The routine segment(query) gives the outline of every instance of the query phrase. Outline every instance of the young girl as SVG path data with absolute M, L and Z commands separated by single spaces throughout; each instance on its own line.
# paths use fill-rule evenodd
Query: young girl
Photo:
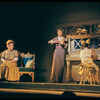
M 96 55 L 94 50 L 90 49 L 89 48 L 89 44 L 87 43 L 85 43 L 83 51 L 82 49 L 80 53 L 81 63 L 86 64 L 90 64 L 88 65 L 94 66 L 96 73 L 95 71 L 95 76 L 94 76 L 97 83 L 99 84 L 98 76 L 99 70 L 99 66 L 94 63 L 93 60 L 93 56 L 95 56 Z M 80 74 L 82 74 L 81 72 Z M 81 84 L 81 83 L 80 82 L 80 84 Z
M 50 78 L 50 81 L 54 83 L 61 83 L 62 82 L 63 72 L 64 67 L 65 63 L 65 49 L 67 46 L 67 44 L 65 42 L 65 37 L 64 39 L 63 34 L 64 30 L 62 28 L 58 28 L 60 29 L 57 29 L 57 34 L 58 36 L 49 41 L 48 42 L 48 43 L 55 44 L 55 48 L 53 56 L 52 70 Z

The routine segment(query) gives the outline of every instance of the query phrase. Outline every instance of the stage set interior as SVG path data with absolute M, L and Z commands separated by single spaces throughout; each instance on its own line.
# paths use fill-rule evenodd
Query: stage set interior
M 20 71 L 19 76 L 19 81 L 17 82 L 0 82 L 0 98 L 100 98 L 100 84 L 90 85 L 89 83 L 85 84 L 79 84 L 80 79 L 80 75 L 78 74 L 79 68 L 79 66 L 78 66 L 81 62 L 79 55 L 80 55 L 81 47 L 81 41 L 84 40 L 90 39 L 91 41 L 91 48 L 93 48 L 98 56 L 99 57 L 93 61 L 100 67 L 100 6 L 100 2 L 0 2 L 0 35 L 1 33 L 0 40 L 0 53 L 2 53 L 2 51 L 6 49 L 6 42 L 8 39 L 12 39 L 15 43 L 15 49 L 18 50 L 20 58 L 20 62 L 18 66 Z M 49 82 L 51 71 L 52 61 L 54 49 L 53 45 L 48 44 L 48 41 L 56 36 L 57 36 L 56 32 L 57 31 L 55 30 L 60 27 L 65 30 L 64 35 L 67 38 L 68 42 L 68 46 L 66 50 L 66 55 L 65 63 L 66 61 L 63 78 L 63 82 L 61 83 L 51 83 Z M 31 56 L 34 60 L 32 68 L 28 70 L 25 66 L 22 61 L 24 60 L 25 55 Z M 99 72 L 99 83 L 100 81 L 100 70 Z M 81 32 L 76 32 L 79 31 L 79 27 L 80 29 L 81 27 Z M 83 31 L 82 33 L 82 29 L 86 29 Z

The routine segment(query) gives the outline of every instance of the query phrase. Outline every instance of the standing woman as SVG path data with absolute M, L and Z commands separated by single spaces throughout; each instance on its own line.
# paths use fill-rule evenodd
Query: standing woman
M 57 34 L 58 36 L 49 41 L 48 42 L 48 43 L 55 44 L 55 48 L 53 56 L 52 70 L 50 78 L 50 81 L 53 83 L 61 83 L 62 81 L 63 76 L 63 72 L 65 64 L 65 49 L 67 46 L 66 42 L 65 44 L 65 39 L 63 35 L 64 30 L 62 28 L 58 28 L 60 29 L 57 29 Z
M 18 81 L 18 77 L 19 69 L 17 66 L 18 56 L 18 51 L 16 50 L 14 50 L 14 44 L 13 40 L 9 40 L 6 42 L 7 50 L 4 50 L 1 55 L 1 63 L 2 61 L 1 68 L 1 79 L 4 80 L 4 79 L 8 81 Z

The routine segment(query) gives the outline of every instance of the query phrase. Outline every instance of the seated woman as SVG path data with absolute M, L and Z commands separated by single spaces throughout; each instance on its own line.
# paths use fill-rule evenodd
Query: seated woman
M 1 65 L 1 78 L 2 80 L 13 81 L 18 81 L 18 77 L 19 73 L 18 75 L 19 71 L 19 68 L 17 67 L 18 55 L 18 51 L 16 50 L 14 50 L 14 44 L 13 40 L 9 40 L 6 42 L 7 50 L 4 50 L 2 53 L 1 58 L 1 62 L 3 62 Z
M 95 75 L 95 79 L 98 84 L 99 84 L 98 76 L 99 68 L 95 63 L 94 63 L 92 58 L 94 58 L 92 57 L 96 55 L 95 54 L 94 50 L 88 48 L 89 44 L 88 46 L 88 43 L 85 43 L 84 49 L 80 52 L 81 63 L 88 66 L 88 65 L 93 66 L 96 72 Z M 81 74 L 82 74 L 82 73 L 81 72 Z

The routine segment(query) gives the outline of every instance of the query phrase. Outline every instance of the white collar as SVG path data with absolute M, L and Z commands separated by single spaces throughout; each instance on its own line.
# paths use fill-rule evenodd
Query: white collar
M 84 50 L 87 50 L 89 48 L 84 48 Z
M 62 37 L 58 36 L 58 39 L 62 39 Z

